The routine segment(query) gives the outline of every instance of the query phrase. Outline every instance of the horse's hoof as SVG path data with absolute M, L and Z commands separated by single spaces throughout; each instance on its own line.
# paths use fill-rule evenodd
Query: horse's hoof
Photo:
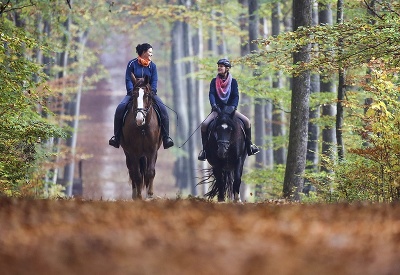
M 151 201 L 155 199 L 153 195 L 149 195 L 146 197 L 146 201 Z

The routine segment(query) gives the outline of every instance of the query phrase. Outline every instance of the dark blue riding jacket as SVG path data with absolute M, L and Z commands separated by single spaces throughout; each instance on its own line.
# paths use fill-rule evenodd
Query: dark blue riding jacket
M 213 78 L 211 82 L 210 81 L 209 100 L 212 107 L 215 103 L 216 104 L 221 108 L 225 106 L 234 106 L 236 110 L 239 102 L 239 97 L 238 84 L 236 80 L 237 79 L 232 78 L 231 88 L 231 92 L 228 100 L 226 104 L 222 102 L 218 95 L 217 96 L 216 83 L 216 78 Z
M 128 62 L 128 63 L 126 71 L 126 85 L 127 95 L 129 95 L 133 89 L 133 84 L 131 78 L 131 71 L 135 76 L 137 78 L 142 78 L 146 75 L 149 77 L 150 81 L 151 90 L 156 94 L 157 92 L 157 83 L 158 79 L 157 70 L 156 64 L 154 62 L 150 62 L 150 64 L 147 68 L 139 64 L 137 58 L 135 58 Z

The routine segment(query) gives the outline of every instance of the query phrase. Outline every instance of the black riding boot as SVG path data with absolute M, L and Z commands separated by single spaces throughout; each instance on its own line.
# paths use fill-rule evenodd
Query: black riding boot
M 259 152 L 259 148 L 254 144 L 251 141 L 251 128 L 247 128 L 249 129 L 245 129 L 246 139 L 246 147 L 248 156 L 254 155 L 258 153 Z
M 202 149 L 199 154 L 198 156 L 198 160 L 203 161 L 205 161 L 206 160 L 206 156 L 205 147 L 207 140 L 207 132 L 205 132 L 201 131 L 202 148 Z
M 169 119 L 166 117 L 161 115 L 162 119 L 161 131 L 162 131 L 163 148 L 166 149 L 170 148 L 170 147 L 174 146 L 174 142 L 173 141 L 169 136 Z
M 120 119 L 118 119 L 117 115 L 115 115 L 114 120 L 114 135 L 109 141 L 109 145 L 114 146 L 112 147 L 118 148 L 120 147 L 120 143 L 121 127 L 121 123 Z

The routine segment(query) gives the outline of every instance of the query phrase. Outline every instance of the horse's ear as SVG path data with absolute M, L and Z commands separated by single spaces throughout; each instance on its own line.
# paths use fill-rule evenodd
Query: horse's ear
M 136 78 L 132 72 L 131 73 L 131 79 L 134 85 L 136 84 Z
M 144 83 L 145 85 L 149 84 L 149 77 L 150 76 L 146 75 L 144 77 Z

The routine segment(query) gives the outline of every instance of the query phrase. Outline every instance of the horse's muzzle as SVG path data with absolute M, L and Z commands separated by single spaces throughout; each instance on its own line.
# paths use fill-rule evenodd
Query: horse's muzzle
M 144 111 L 140 110 L 138 110 L 136 114 L 136 122 L 137 126 L 143 126 L 145 123 L 145 115 Z
M 229 141 L 217 141 L 218 148 L 217 150 L 217 154 L 218 158 L 219 158 L 223 159 L 227 157 L 227 154 L 229 146 Z

